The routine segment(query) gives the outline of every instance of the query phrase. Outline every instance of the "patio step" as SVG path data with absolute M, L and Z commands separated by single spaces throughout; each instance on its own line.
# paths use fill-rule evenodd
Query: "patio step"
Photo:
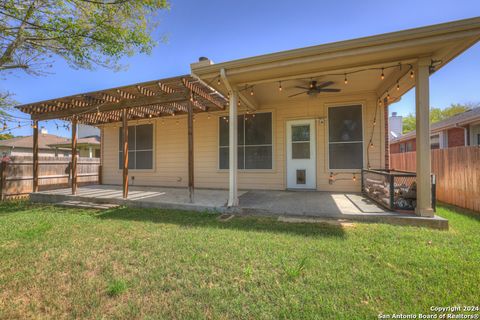
M 67 200 L 63 201 L 61 201 L 54 204 L 58 206 L 69 207 L 87 209 L 91 209 L 104 210 L 113 209 L 119 207 L 119 205 L 117 204 L 101 203 L 97 203 L 85 201 Z

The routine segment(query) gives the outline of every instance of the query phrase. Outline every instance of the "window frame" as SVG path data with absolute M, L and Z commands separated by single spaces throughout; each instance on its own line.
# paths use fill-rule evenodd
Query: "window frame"
M 272 132 L 271 133 L 272 140 L 271 144 L 272 154 L 272 167 L 269 169 L 249 169 L 243 168 L 241 169 L 237 168 L 237 171 L 246 172 L 266 172 L 270 173 L 276 171 L 275 146 L 275 135 L 274 137 L 275 129 L 275 123 L 276 125 L 275 116 L 275 112 L 270 109 L 263 110 L 260 112 L 253 112 L 256 114 L 270 113 L 272 122 L 271 127 Z M 219 114 L 216 120 L 216 131 L 217 143 L 216 147 L 217 149 L 217 157 L 216 155 L 217 163 L 217 172 L 228 172 L 229 168 L 226 169 L 220 168 L 220 147 L 221 149 L 220 142 L 221 138 L 220 137 L 220 119 L 224 117 L 230 118 L 228 113 L 226 114 Z M 236 114 L 238 116 L 244 116 L 248 114 L 246 111 L 245 112 Z M 259 146 L 268 146 L 266 145 L 247 145 L 252 147 Z M 244 135 L 245 133 L 245 127 L 244 129 Z M 226 148 L 225 146 L 222 147 Z
M 138 122 L 140 123 L 128 124 L 129 127 L 134 127 L 144 125 L 152 125 L 152 167 L 151 169 L 136 169 L 128 168 L 129 172 L 131 171 L 136 172 L 156 172 L 156 126 L 155 122 L 150 123 L 146 122 Z M 124 127 L 121 125 L 116 128 L 118 130 L 116 136 L 118 144 L 118 156 L 117 161 L 119 165 L 120 153 L 124 151 L 121 148 L 121 144 L 119 134 L 120 136 L 120 130 Z M 118 173 L 123 172 L 123 168 L 118 167 Z M 150 151 L 149 149 L 139 150 L 140 151 Z M 129 152 L 133 152 L 130 149 Z M 135 152 L 135 158 L 137 149 Z M 136 163 L 136 157 L 135 159 L 135 165 Z
M 365 166 L 367 162 L 366 155 L 366 151 L 365 142 L 365 132 L 366 128 L 365 121 L 365 101 L 354 101 L 350 102 L 347 102 L 330 104 L 326 104 L 325 131 L 325 138 L 326 136 L 325 145 L 325 150 L 327 166 L 329 172 L 343 172 L 360 173 Z M 362 168 L 358 169 L 337 169 L 331 168 L 330 163 L 330 138 L 329 127 L 330 125 L 328 116 L 330 108 L 344 107 L 348 107 L 351 106 L 360 106 L 361 110 L 362 118 L 362 142 Z M 357 143 L 361 141 L 348 142 L 351 143 Z

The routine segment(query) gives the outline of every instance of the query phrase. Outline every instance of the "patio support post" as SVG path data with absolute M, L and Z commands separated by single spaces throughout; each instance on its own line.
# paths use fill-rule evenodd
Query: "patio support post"
M 229 192 L 228 207 L 238 206 L 238 187 L 237 183 L 238 151 L 238 134 L 237 130 L 238 126 L 237 107 L 238 103 L 238 93 L 235 89 L 230 91 L 229 110 Z
M 194 154 L 193 131 L 193 116 L 194 118 L 193 109 L 193 95 L 191 98 L 192 101 L 188 104 L 188 181 L 189 199 L 190 203 L 194 203 Z
M 72 191 L 72 195 L 76 195 L 77 191 L 77 120 L 75 116 L 72 118 L 71 125 L 71 130 L 72 135 L 71 146 L 71 153 L 72 161 L 71 159 L 72 167 L 71 165 L 72 175 L 72 186 L 71 184 Z
M 384 116 L 385 136 L 384 135 L 385 142 L 384 140 L 385 146 L 385 169 L 388 170 L 390 169 L 390 158 L 389 137 L 390 133 L 389 128 L 389 120 L 388 122 L 389 114 L 389 104 L 388 99 L 386 96 L 383 101 L 384 107 Z
M 33 192 L 38 192 L 39 180 L 39 162 L 38 155 L 39 149 L 38 138 L 39 140 L 38 131 L 38 120 L 34 120 L 33 123 Z
M 420 58 L 416 66 L 415 79 L 416 84 L 415 88 L 416 100 L 416 177 L 417 191 L 416 214 L 420 216 L 433 217 L 434 213 L 431 204 L 431 161 L 430 138 L 429 107 L 430 109 L 429 94 L 429 71 L 431 62 L 431 58 Z
M 122 111 L 123 145 L 123 197 L 125 200 L 128 196 L 128 111 L 125 107 Z

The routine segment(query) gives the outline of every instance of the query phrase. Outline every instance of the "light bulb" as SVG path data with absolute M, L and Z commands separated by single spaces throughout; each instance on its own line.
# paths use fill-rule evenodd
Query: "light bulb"
M 281 93 L 282 89 L 282 86 L 281 81 L 279 81 L 279 85 L 278 89 Z
M 414 76 L 414 74 L 413 69 L 410 73 L 410 78 L 413 78 Z
M 348 81 L 347 76 L 345 73 L 344 83 L 347 84 L 348 84 Z
M 251 88 L 250 95 L 253 96 L 254 94 L 253 88 Z
M 382 68 L 381 80 L 384 80 L 385 77 L 384 72 L 384 68 Z
M 397 80 L 397 85 L 396 88 L 398 92 L 400 90 L 400 86 Z

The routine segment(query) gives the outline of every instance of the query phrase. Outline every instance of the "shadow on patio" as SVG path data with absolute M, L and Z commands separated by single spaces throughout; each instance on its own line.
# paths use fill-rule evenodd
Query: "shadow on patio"
M 150 209 L 139 209 L 123 207 L 100 212 L 95 216 L 100 219 L 121 220 L 156 223 L 163 224 L 171 224 L 180 225 L 186 228 L 207 228 L 230 229 L 242 231 L 265 232 L 276 234 L 288 234 L 312 237 L 336 237 L 341 238 L 345 237 L 344 226 L 326 223 L 304 224 L 291 224 L 279 222 L 275 219 L 267 217 L 236 217 L 228 221 L 222 221 L 218 220 L 219 214 L 207 213 L 200 213 L 178 210 Z

